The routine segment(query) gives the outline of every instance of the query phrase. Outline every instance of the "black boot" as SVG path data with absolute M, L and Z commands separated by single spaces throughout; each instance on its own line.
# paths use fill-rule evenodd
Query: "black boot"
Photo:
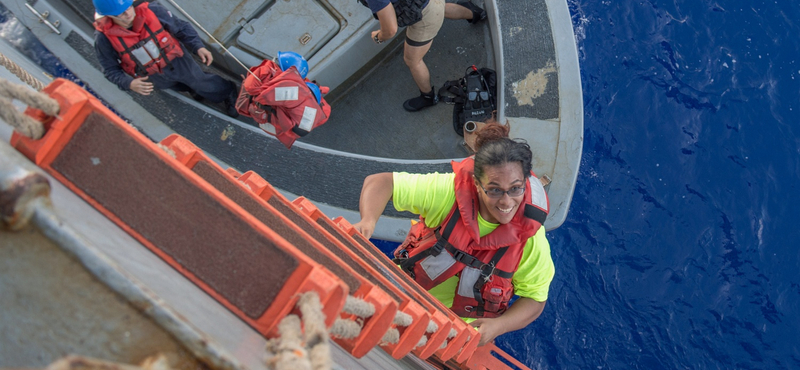
M 236 102 L 238 98 L 238 90 L 235 84 L 232 83 L 233 86 L 231 91 L 228 96 L 224 101 L 225 111 L 226 115 L 232 118 L 238 118 L 239 114 L 236 108 Z
M 467 19 L 468 23 L 475 24 L 485 20 L 487 16 L 485 10 L 475 5 L 470 1 L 460 1 L 455 3 L 464 7 L 472 11 L 473 15 L 472 19 Z
M 423 93 L 421 92 L 420 96 L 410 99 L 406 100 L 403 105 L 404 109 L 410 112 L 415 112 L 434 105 L 438 104 L 438 97 L 435 92 L 435 89 L 432 87 L 431 91 L 427 93 Z

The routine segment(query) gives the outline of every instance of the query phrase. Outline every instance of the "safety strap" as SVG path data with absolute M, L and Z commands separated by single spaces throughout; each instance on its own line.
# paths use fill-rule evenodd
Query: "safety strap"
M 526 204 L 524 210 L 524 216 L 528 218 L 532 219 L 538 222 L 543 225 L 547 217 L 547 213 L 539 208 L 529 204 Z
M 486 282 L 490 280 L 492 275 L 496 275 L 507 279 L 512 277 L 514 273 L 509 273 L 501 270 L 497 270 L 495 267 L 500 260 L 509 248 L 508 246 L 499 248 L 488 264 L 484 264 L 480 269 L 482 278 L 477 279 L 473 287 L 473 294 L 477 302 L 476 313 L 477 317 L 482 317 L 485 313 L 483 297 L 481 291 Z M 487 268 L 492 268 L 487 272 Z
M 124 47 L 123 53 L 128 53 L 130 58 L 136 65 L 136 74 L 139 76 L 144 77 L 148 76 L 147 68 L 138 61 L 137 58 L 132 55 L 132 51 L 143 46 L 148 40 L 152 40 L 159 49 L 159 59 L 164 60 L 167 67 L 171 66 L 171 61 L 164 55 L 159 45 L 158 39 L 156 37 L 156 33 L 153 32 L 145 22 L 143 25 L 149 36 L 146 38 L 131 46 L 127 46 L 122 37 L 118 35 L 119 43 Z M 158 59 L 153 59 L 153 63 L 157 63 Z M 158 30 L 158 32 L 162 32 L 163 27 Z

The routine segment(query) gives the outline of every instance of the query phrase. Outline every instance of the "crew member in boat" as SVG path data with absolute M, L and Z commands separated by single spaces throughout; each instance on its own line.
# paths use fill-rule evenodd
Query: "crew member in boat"
M 156 89 L 169 89 L 188 92 L 197 100 L 207 100 L 213 103 L 224 102 L 226 114 L 232 117 L 238 116 L 235 106 L 238 91 L 234 83 L 215 74 L 204 72 L 190 54 L 196 54 L 204 64 L 209 65 L 214 61 L 211 52 L 205 48 L 197 33 L 190 24 L 173 16 L 171 12 L 156 2 L 144 2 L 134 7 L 131 0 L 92 0 L 95 7 L 95 50 L 106 78 L 123 90 L 130 90 L 143 95 L 149 95 Z
M 451 19 L 464 19 L 471 23 L 477 23 L 486 19 L 486 12 L 468 0 L 463 0 L 456 3 L 445 3 L 445 0 L 359 0 L 363 5 L 368 6 L 380 23 L 380 29 L 371 33 L 373 41 L 379 44 L 394 37 L 400 27 L 407 27 L 404 48 L 404 61 L 410 70 L 412 77 L 420 91 L 420 95 L 405 101 L 403 105 L 405 110 L 412 112 L 437 104 L 438 100 L 434 87 L 431 82 L 429 70 L 423 59 L 443 23 L 444 18 Z
M 360 198 L 361 220 L 353 226 L 366 237 L 372 236 L 377 221 L 390 199 L 398 211 L 408 211 L 420 215 L 420 222 L 413 225 L 405 241 L 394 251 L 395 263 L 431 294 L 481 332 L 481 345 L 492 341 L 499 335 L 523 328 L 538 318 L 544 309 L 550 285 L 555 271 L 543 225 L 549 206 L 547 196 L 541 183 L 531 171 L 532 151 L 526 142 L 508 138 L 508 126 L 492 122 L 479 131 L 475 140 L 476 154 L 459 162 L 453 161 L 453 173 L 410 174 L 401 172 L 372 174 L 365 179 Z M 520 297 L 510 304 L 513 295 Z

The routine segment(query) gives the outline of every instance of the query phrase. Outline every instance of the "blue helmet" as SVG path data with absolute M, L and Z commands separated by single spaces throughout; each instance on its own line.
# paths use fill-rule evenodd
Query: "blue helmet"
M 321 100 L 321 91 L 319 87 L 315 84 L 311 82 L 306 82 L 306 84 L 313 93 L 316 98 L 317 103 L 320 104 Z
M 299 54 L 295 52 L 279 52 L 277 57 L 280 68 L 284 71 L 293 66 L 297 69 L 302 78 L 305 78 L 308 72 L 308 64 L 304 57 Z
M 126 11 L 132 4 L 134 0 L 93 0 L 94 7 L 97 13 L 102 16 L 116 16 L 120 15 Z

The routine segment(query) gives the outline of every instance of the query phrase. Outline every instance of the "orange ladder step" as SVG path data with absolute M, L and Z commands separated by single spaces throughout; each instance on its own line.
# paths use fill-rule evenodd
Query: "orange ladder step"
M 459 334 L 454 338 L 450 339 L 448 347 L 444 350 L 438 350 L 435 355 L 444 361 L 453 358 L 460 363 L 467 360 L 478 346 L 480 339 L 480 334 L 449 309 L 423 289 L 406 274 L 401 271 L 379 249 L 360 233 L 346 220 L 342 217 L 329 221 L 336 226 L 337 233 L 366 252 L 372 255 L 373 259 L 385 265 L 393 267 L 392 271 L 396 277 L 412 287 L 417 295 L 423 297 L 436 309 L 444 313 L 454 324 Z
M 411 324 L 394 326 L 398 331 L 400 335 L 396 343 L 385 343 L 380 346 L 396 359 L 402 358 L 415 348 L 426 331 L 431 318 L 427 310 L 412 299 L 394 284 L 385 278 L 385 273 L 381 270 L 367 258 L 354 252 L 340 242 L 303 213 L 298 210 L 281 194 L 274 189 L 269 183 L 254 172 L 251 171 L 239 176 L 239 180 L 256 194 L 278 210 L 322 244 L 338 255 L 345 255 L 357 262 L 369 271 L 368 278 L 385 288 L 392 296 L 400 302 L 400 310 L 411 318 Z
M 16 133 L 12 137 L 11 144 L 51 175 L 108 217 L 144 245 L 239 317 L 261 333 L 269 333 L 283 317 L 294 310 L 300 293 L 316 292 L 324 306 L 326 325 L 330 326 L 344 305 L 349 289 L 342 280 L 311 259 L 215 189 L 109 110 L 82 88 L 67 80 L 57 79 L 43 90 L 61 105 L 58 117 L 47 117 L 40 111 L 28 107 L 26 114 L 45 123 L 46 134 L 39 140 L 31 140 Z
M 233 177 L 230 170 L 226 171 L 208 157 L 196 146 L 188 140 L 174 133 L 160 143 L 175 154 L 176 159 L 239 205 L 265 225 L 267 225 L 301 251 L 334 273 L 348 285 L 352 296 L 362 300 L 374 308 L 374 313 L 364 318 L 342 312 L 339 317 L 356 323 L 360 328 L 358 335 L 349 339 L 334 338 L 343 348 L 357 358 L 362 357 L 378 344 L 390 327 L 397 311 L 397 302 L 379 286 L 364 278 L 374 273 L 362 268 L 358 263 L 342 255 L 336 255 L 309 235 L 307 231 L 298 226 L 265 201 L 258 197 L 243 184 Z

